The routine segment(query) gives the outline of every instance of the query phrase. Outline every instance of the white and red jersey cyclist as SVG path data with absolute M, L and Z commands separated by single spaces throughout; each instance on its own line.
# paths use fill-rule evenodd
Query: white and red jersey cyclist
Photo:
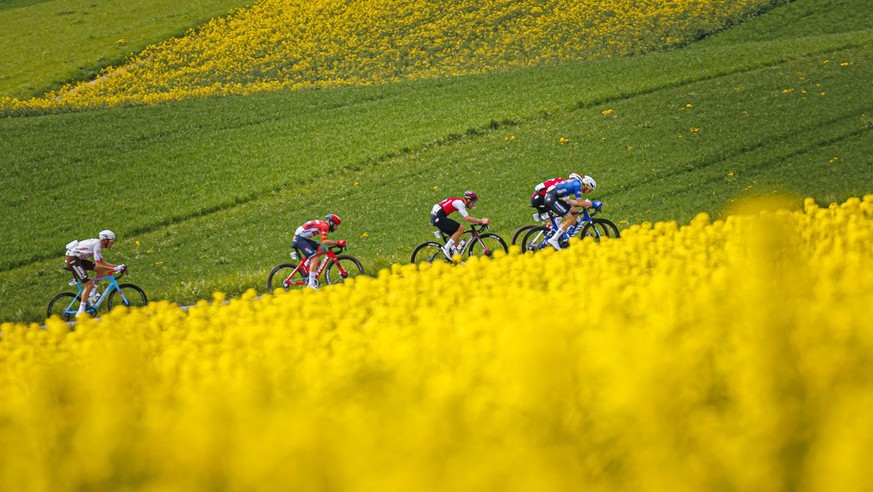
M 487 217 L 480 219 L 474 217 L 469 214 L 467 208 L 473 208 L 478 200 L 478 195 L 474 192 L 469 190 L 464 193 L 463 198 L 459 197 L 449 197 L 434 205 L 432 209 L 429 223 L 450 237 L 443 247 L 445 254 L 452 254 L 454 251 L 454 246 L 458 243 L 460 236 L 465 230 L 462 225 L 448 216 L 457 211 L 462 216 L 465 222 L 489 225 L 490 221 Z
M 554 177 L 537 184 L 534 189 L 534 192 L 531 197 L 531 207 L 535 208 L 540 213 L 546 212 L 548 210 L 545 204 L 545 196 L 548 190 L 553 186 L 564 181 L 564 178 L 560 177 Z

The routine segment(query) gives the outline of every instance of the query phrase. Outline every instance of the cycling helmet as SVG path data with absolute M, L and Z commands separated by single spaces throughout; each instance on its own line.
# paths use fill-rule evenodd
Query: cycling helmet
M 98 237 L 102 240 L 106 240 L 115 241 L 116 237 L 114 233 L 110 230 L 104 230 L 100 232 L 99 233 Z
M 475 203 L 478 199 L 478 195 L 474 192 L 470 190 L 464 192 L 464 197 L 469 200 Z
M 580 182 L 581 184 L 583 181 L 583 177 L 579 174 L 574 172 L 569 175 L 569 179 L 572 180 L 576 180 Z
M 586 175 L 581 179 L 581 183 L 589 188 L 593 191 L 596 189 L 596 183 L 594 179 L 590 176 Z
M 342 222 L 340 218 L 340 217 L 335 214 L 329 214 L 325 216 L 325 220 L 331 222 L 336 225 L 340 225 Z

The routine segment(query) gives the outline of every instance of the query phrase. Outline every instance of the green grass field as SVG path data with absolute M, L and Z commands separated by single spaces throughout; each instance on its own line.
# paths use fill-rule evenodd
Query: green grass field
M 0 0 L 0 60 L 0 95 L 22 99 L 39 95 L 46 91 L 58 89 L 67 82 L 92 79 L 103 67 L 120 65 L 125 59 L 149 45 L 174 36 L 181 36 L 188 30 L 214 17 L 222 15 L 233 9 L 251 3 L 241 0 L 198 0 L 187 2 L 171 0 L 151 0 L 140 2 L 95 2 L 91 0 Z
M 528 198 L 533 185 L 545 178 L 577 171 L 593 175 L 599 183 L 595 196 L 606 202 L 605 216 L 624 227 L 646 221 L 688 221 L 699 211 L 721 216 L 733 201 L 748 195 L 787 193 L 799 204 L 804 195 L 826 203 L 873 192 L 873 93 L 873 35 L 866 0 L 799 0 L 686 48 L 643 56 L 494 73 L 486 75 L 361 87 L 197 100 L 168 105 L 30 117 L 0 119 L 0 158 L 3 164 L 0 229 L 0 319 L 40 321 L 49 298 L 66 287 L 67 274 L 58 269 L 66 242 L 94 236 L 99 229 L 112 228 L 121 237 L 106 258 L 131 266 L 130 280 L 145 288 L 152 298 L 190 304 L 219 290 L 235 295 L 251 288 L 262 290 L 269 269 L 286 258 L 294 228 L 302 222 L 333 211 L 345 219 L 340 234 L 371 273 L 408 259 L 415 245 L 429 238 L 428 211 L 437 200 L 473 187 L 482 197 L 473 214 L 490 216 L 504 238 L 529 220 Z

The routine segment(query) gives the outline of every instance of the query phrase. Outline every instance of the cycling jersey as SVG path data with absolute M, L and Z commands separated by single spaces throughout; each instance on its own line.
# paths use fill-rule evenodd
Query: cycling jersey
M 328 239 L 329 225 L 326 221 L 315 219 L 307 222 L 297 228 L 294 235 L 307 239 L 311 239 L 318 235 L 319 235 L 322 242 L 327 239 Z
M 435 205 L 432 210 L 432 214 L 437 213 L 441 208 L 445 215 L 447 216 L 457 211 L 462 217 L 466 217 L 469 215 L 464 200 L 461 198 L 453 197 L 449 197 Z
M 94 261 L 97 262 L 103 261 L 102 252 L 102 244 L 100 239 L 94 238 L 80 241 L 74 241 L 66 245 L 66 256 L 70 256 L 82 259 L 88 259 L 93 257 Z
M 574 179 L 562 181 L 551 186 L 547 191 L 549 193 L 554 193 L 559 198 L 565 198 L 572 194 L 575 195 L 575 199 L 580 199 L 582 195 L 581 188 L 582 186 L 580 182 Z
M 548 189 L 557 184 L 564 181 L 564 179 L 560 177 L 556 177 L 547 180 L 535 186 L 535 193 L 541 196 L 545 195 Z

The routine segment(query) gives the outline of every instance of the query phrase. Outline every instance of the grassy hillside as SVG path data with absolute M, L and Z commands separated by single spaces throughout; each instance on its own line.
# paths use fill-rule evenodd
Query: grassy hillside
M 127 58 L 152 44 L 174 36 L 181 36 L 187 30 L 248 3 L 243 0 L 200 0 L 185 2 L 170 0 L 146 0 L 133 2 L 78 0 L 0 0 L 0 59 L 4 60 L 0 68 L 0 96 L 9 96 L 21 99 L 37 96 L 48 90 L 58 90 L 63 84 L 91 79 L 106 65 L 120 65 Z
M 210 21 L 188 35 L 151 46 L 120 67 L 108 67 L 93 81 L 67 86 L 40 99 L 21 101 L 0 98 L 0 116 L 176 101 L 184 98 L 248 94 L 273 90 L 360 85 L 491 72 L 495 70 L 641 54 L 682 45 L 728 27 L 787 0 L 746 0 L 730 2 L 711 0 L 681 0 L 673 2 L 654 0 L 550 0 L 529 5 L 511 0 L 459 0 L 447 3 L 437 0 L 317 0 L 289 3 L 283 0 L 260 0 L 249 7 Z
M 50 296 L 63 288 L 67 276 L 57 269 L 64 243 L 109 227 L 122 237 L 107 258 L 131 265 L 131 278 L 155 298 L 190 303 L 218 289 L 234 295 L 251 287 L 261 289 L 270 268 L 285 258 L 293 229 L 301 222 L 333 211 L 346 220 L 339 236 L 350 238 L 351 250 L 371 272 L 406 260 L 413 247 L 430 236 L 426 213 L 436 200 L 472 187 L 483 197 L 475 212 L 494 218 L 496 232 L 507 235 L 527 220 L 529 188 L 545 177 L 577 171 L 590 173 L 599 181 L 597 196 L 607 203 L 606 215 L 622 226 L 652 220 L 686 221 L 702 210 L 718 215 L 738 196 L 780 190 L 826 203 L 873 192 L 873 165 L 867 151 L 873 143 L 873 102 L 868 85 L 873 76 L 873 29 L 859 29 L 863 1 L 800 0 L 689 48 L 643 56 L 506 71 L 484 75 L 359 87 L 196 100 L 171 105 L 0 120 L 0 153 L 6 166 L 0 200 L 4 241 L 0 247 L 0 319 L 38 320 Z

